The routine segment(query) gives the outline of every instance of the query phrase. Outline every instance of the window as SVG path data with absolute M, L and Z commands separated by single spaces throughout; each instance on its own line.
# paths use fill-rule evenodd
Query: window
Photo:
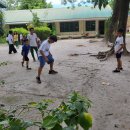
M 26 24 L 17 24 L 15 25 L 13 24 L 9 26 L 11 30 L 11 28 L 21 28 L 22 27 L 27 29 L 27 28 Z
M 60 32 L 79 32 L 79 22 L 78 21 L 76 22 L 61 22 L 60 25 Z
M 86 21 L 86 31 L 95 31 L 95 21 Z

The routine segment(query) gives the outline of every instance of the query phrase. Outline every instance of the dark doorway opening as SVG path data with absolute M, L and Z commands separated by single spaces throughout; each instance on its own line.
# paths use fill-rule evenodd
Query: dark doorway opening
M 104 35 L 105 31 L 105 21 L 99 21 L 99 33 L 100 35 Z

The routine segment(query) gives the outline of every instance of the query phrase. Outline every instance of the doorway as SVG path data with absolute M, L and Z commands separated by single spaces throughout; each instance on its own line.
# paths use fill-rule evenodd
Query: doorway
M 105 21 L 99 21 L 99 33 L 100 35 L 104 35 L 105 31 Z

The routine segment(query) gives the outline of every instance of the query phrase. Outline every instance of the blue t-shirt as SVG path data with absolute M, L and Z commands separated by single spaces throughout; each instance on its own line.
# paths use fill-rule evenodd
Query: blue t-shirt
M 23 44 L 25 45 L 22 46 L 22 54 L 23 56 L 27 56 L 29 52 L 30 48 L 30 45 Z

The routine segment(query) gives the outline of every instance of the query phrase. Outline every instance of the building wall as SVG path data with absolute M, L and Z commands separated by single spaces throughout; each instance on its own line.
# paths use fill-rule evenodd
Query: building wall
M 92 37 L 93 36 L 97 36 L 95 35 L 99 34 L 99 28 L 100 30 L 99 26 L 99 22 L 103 20 L 105 21 L 105 19 L 99 19 L 101 20 L 95 19 L 97 20 L 91 19 L 93 20 L 81 20 L 77 21 L 79 22 L 79 31 L 77 32 L 60 32 L 60 22 L 56 22 L 54 23 L 56 30 L 56 34 L 61 37 L 65 38 L 74 37 L 76 38 L 77 37 L 87 36 L 88 33 L 88 36 Z M 95 30 L 93 31 L 86 31 L 86 21 L 95 21 Z M 7 27 L 8 29 L 13 27 L 14 26 L 20 26 L 20 27 L 24 24 L 19 25 L 21 24 L 15 25 L 16 24 L 12 25 L 6 25 L 6 29 Z
M 55 23 L 57 35 L 63 37 L 67 36 L 66 37 L 68 36 L 69 37 L 73 36 L 71 37 L 75 36 L 75 38 L 77 34 L 77 38 L 79 36 L 84 36 L 82 35 L 88 34 L 88 36 L 97 36 L 95 35 L 99 34 L 99 21 L 105 20 L 104 21 L 106 20 L 104 19 L 100 19 L 102 20 L 93 20 L 91 21 L 95 21 L 95 31 L 86 31 L 86 20 L 80 20 L 79 23 L 79 32 L 60 32 L 60 22 L 57 22 Z

